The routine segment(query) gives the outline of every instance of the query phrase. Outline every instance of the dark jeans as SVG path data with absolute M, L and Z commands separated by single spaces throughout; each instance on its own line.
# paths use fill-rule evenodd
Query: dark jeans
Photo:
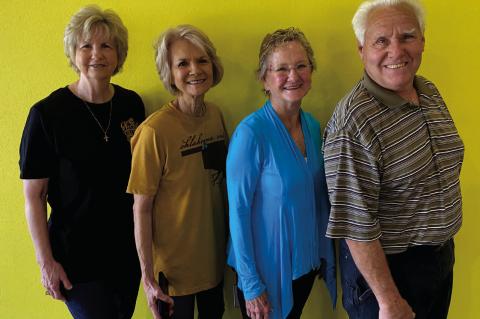
M 195 299 L 197 303 L 198 319 L 218 319 L 222 318 L 224 312 L 223 281 L 219 285 L 211 289 L 205 290 L 194 294 L 181 296 L 172 296 L 174 303 L 174 311 L 172 319 L 194 319 L 194 311 Z
M 118 278 L 114 281 L 96 281 L 74 284 L 72 289 L 64 293 L 67 299 L 66 304 L 74 319 L 128 319 L 132 317 L 135 307 L 139 285 L 140 276 L 134 279 L 135 274 L 131 273 L 130 279 Z
M 315 279 L 318 273 L 317 269 L 312 271 L 295 280 L 292 281 L 293 299 L 293 305 L 292 309 L 286 319 L 300 319 L 303 309 L 312 289 Z M 247 316 L 244 296 L 242 291 L 237 288 L 237 292 L 242 316 L 245 319 L 251 318 Z
M 453 239 L 440 246 L 421 246 L 409 248 L 406 252 L 386 256 L 392 276 L 401 295 L 408 303 L 416 314 L 416 319 L 446 319 L 450 303 L 453 281 L 454 249 Z M 379 307 L 374 294 L 356 267 L 345 241 L 340 240 L 340 264 L 343 294 L 343 305 L 348 314 L 350 319 L 377 319 Z

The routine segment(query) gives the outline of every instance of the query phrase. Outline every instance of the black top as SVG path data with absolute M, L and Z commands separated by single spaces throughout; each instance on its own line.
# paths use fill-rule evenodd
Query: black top
M 144 120 L 144 106 L 140 97 L 134 92 L 115 85 L 115 93 L 112 99 L 111 125 L 108 131 L 109 141 L 105 141 L 103 132 L 83 101 L 73 94 L 67 87 L 56 90 L 46 98 L 38 102 L 31 108 L 24 130 L 20 147 L 20 178 L 25 179 L 49 178 L 47 199 L 51 209 L 48 225 L 51 244 L 54 258 L 61 263 L 72 282 L 83 282 L 104 277 L 121 270 L 125 271 L 138 270 L 138 261 L 135 249 L 133 229 L 133 196 L 125 192 L 129 177 L 131 163 L 130 140 L 136 128 Z M 105 130 L 107 126 L 110 114 L 110 102 L 102 104 L 89 104 L 91 110 Z

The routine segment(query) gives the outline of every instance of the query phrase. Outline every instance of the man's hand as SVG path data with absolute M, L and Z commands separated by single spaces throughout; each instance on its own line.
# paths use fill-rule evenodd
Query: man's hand
M 410 306 L 405 299 L 401 298 L 400 299 L 392 300 L 385 304 L 379 304 L 380 309 L 379 312 L 379 319 L 411 319 L 415 318 L 415 314 Z

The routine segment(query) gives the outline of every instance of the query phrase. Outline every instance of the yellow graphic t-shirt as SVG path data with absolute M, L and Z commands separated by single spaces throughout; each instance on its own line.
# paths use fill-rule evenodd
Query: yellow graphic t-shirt
M 127 192 L 134 194 L 155 196 L 153 211 L 153 253 L 155 277 L 162 271 L 169 281 L 169 295 L 176 296 L 191 294 L 215 287 L 222 280 L 226 256 L 227 219 L 226 215 L 225 170 L 227 135 L 222 115 L 216 106 L 207 103 L 205 115 L 198 117 L 191 116 L 181 112 L 169 103 L 150 116 L 138 127 L 132 140 L 132 169 Z

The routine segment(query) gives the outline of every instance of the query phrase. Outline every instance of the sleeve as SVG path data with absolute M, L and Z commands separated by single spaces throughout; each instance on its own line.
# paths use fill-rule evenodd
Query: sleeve
M 253 202 L 257 186 L 257 182 L 261 167 L 261 160 L 262 156 L 259 145 L 259 141 L 249 127 L 241 124 L 233 134 L 230 144 L 227 159 L 227 188 L 229 204 L 229 223 L 231 235 L 231 240 L 235 261 L 237 274 L 246 300 L 254 299 L 263 293 L 265 286 L 262 282 L 256 268 L 254 247 L 252 229 L 252 212 Z
M 359 142 L 357 138 L 344 130 L 325 135 L 324 156 L 326 177 L 331 205 L 331 209 L 327 231 L 327 236 L 333 238 L 344 238 L 362 241 L 370 241 L 378 239 L 381 235 L 381 229 L 377 216 L 380 187 L 380 176 L 377 161 L 366 146 Z
M 136 131 L 131 141 L 132 153 L 132 164 L 129 182 L 127 189 L 127 193 L 151 196 L 156 195 L 160 181 L 164 165 L 164 158 L 162 155 L 161 147 L 154 129 L 145 125 L 141 125 Z
M 56 160 L 55 152 L 51 140 L 47 134 L 47 130 L 45 121 L 40 112 L 34 107 L 32 107 L 29 113 L 23 132 L 20 145 L 20 158 L 19 162 L 21 179 L 37 179 L 50 177 L 53 171 Z

